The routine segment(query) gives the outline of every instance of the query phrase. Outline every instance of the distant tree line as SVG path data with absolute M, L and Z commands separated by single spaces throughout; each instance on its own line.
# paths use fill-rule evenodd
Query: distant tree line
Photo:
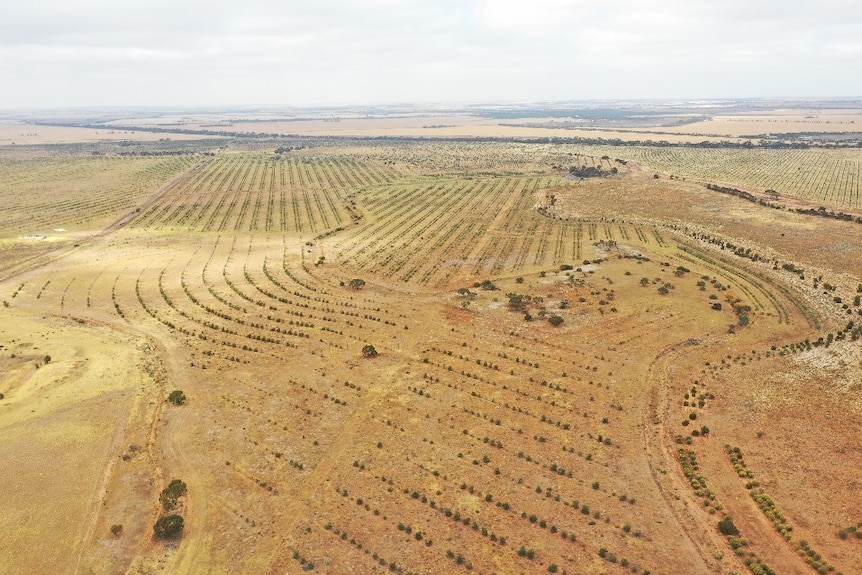
M 705 187 L 710 190 L 725 194 L 731 195 L 762 206 L 780 210 L 787 209 L 782 205 L 759 197 L 749 192 L 730 187 L 726 187 L 708 183 Z M 790 211 L 804 215 L 814 216 L 862 224 L 862 216 L 855 216 L 851 214 L 839 211 L 828 210 L 823 206 L 816 208 L 796 208 Z M 778 197 L 778 193 L 773 190 L 767 190 L 766 193 L 773 197 Z

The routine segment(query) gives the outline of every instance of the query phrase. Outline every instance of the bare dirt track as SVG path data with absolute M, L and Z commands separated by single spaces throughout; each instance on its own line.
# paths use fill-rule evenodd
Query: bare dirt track
M 114 203 L 76 248 L 42 260 L 8 253 L 11 275 L 0 283 L 0 419 L 4 474 L 2 570 L 63 573 L 582 573 L 853 573 L 862 570 L 856 537 L 841 538 L 838 532 L 862 520 L 853 471 L 861 465 L 858 330 L 858 224 L 763 206 L 606 155 L 554 144 L 426 143 L 294 150 L 221 150 L 217 155 L 146 164 L 151 173 L 132 206 Z M 86 174 L 116 169 L 115 190 L 128 190 L 140 158 L 95 165 L 75 158 L 63 160 Z M 185 519 L 181 537 L 166 542 L 153 536 L 153 523 L 170 512 Z M 168 511 L 158 497 L 174 478 L 185 482 L 188 492 Z M 15 167 L 17 178 L 36 187 L 42 163 Z M 602 178 L 566 177 L 573 163 L 604 170 Z M 87 218 L 59 207 L 49 216 L 60 226 Z M 740 533 L 723 535 L 717 525 L 729 516 Z M 166 401 L 174 389 L 187 396 L 182 406 Z M 369 344 L 379 355 L 363 357 Z

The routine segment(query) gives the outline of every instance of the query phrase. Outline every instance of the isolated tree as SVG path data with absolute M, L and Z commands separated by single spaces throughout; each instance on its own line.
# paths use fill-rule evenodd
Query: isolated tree
M 170 393 L 168 397 L 168 401 L 169 401 L 175 405 L 183 405 L 186 401 L 186 397 L 183 391 L 179 390 L 175 390 Z
M 349 286 L 354 289 L 360 289 L 365 286 L 366 282 L 362 279 L 360 278 L 354 278 L 349 281 Z
M 508 301 L 508 305 L 509 309 L 513 311 L 522 312 L 526 311 L 528 302 L 531 300 L 530 296 L 513 293 L 507 293 Z
M 725 516 L 718 524 L 718 528 L 721 533 L 726 536 L 738 536 L 740 533 L 738 529 L 730 516 Z
M 369 359 L 377 357 L 378 353 L 373 345 L 365 345 L 362 349 L 362 353 L 365 358 Z
M 164 509 L 167 511 L 175 507 L 178 499 L 187 494 L 187 486 L 181 479 L 175 479 L 160 493 L 160 501 Z
M 176 539 L 181 535 L 184 525 L 184 520 L 180 515 L 172 514 L 158 519 L 153 528 L 156 537 L 160 539 L 169 540 Z

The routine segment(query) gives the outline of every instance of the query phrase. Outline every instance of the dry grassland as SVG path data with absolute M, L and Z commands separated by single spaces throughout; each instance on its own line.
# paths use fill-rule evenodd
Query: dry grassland
M 449 573 L 688 574 L 862 572 L 861 540 L 845 529 L 862 521 L 857 472 L 862 464 L 859 268 L 862 225 L 761 206 L 675 177 L 690 159 L 677 155 L 657 179 L 662 151 L 513 144 L 430 143 L 250 152 L 164 158 L 2 157 L 0 195 L 15 215 L 4 226 L 0 294 L 0 461 L 2 476 L 0 571 L 36 573 Z M 154 537 L 153 524 L 170 512 L 185 518 L 181 538 L 167 541 Z M 576 179 L 562 169 L 575 165 L 618 170 L 613 177 Z M 169 512 L 160 504 L 160 494 L 176 478 L 188 486 Z M 829 161 L 811 151 L 812 177 L 828 177 Z M 720 181 L 748 189 L 750 181 L 725 167 Z M 740 535 L 721 534 L 719 521 L 730 516 Z M 184 391 L 183 406 L 166 400 L 173 390 Z M 644 164 L 614 160 L 630 152 Z

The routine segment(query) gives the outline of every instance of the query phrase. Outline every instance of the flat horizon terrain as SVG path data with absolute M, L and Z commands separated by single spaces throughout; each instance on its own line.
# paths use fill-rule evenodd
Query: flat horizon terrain
M 92 118 L 5 119 L 0 138 L 0 456 L 5 473 L 0 478 L 0 572 L 71 574 L 363 573 L 796 574 L 862 572 L 862 503 L 858 473 L 862 465 L 862 212 L 858 110 L 834 107 L 694 113 L 678 125 L 613 110 L 593 128 L 576 127 L 586 116 L 498 111 L 495 119 L 437 111 L 421 117 L 279 119 L 232 115 Z M 184 520 L 177 537 L 157 537 L 153 525 L 172 514 Z M 548 135 L 603 141 L 521 141 Z M 782 134 L 746 145 L 748 134 Z

